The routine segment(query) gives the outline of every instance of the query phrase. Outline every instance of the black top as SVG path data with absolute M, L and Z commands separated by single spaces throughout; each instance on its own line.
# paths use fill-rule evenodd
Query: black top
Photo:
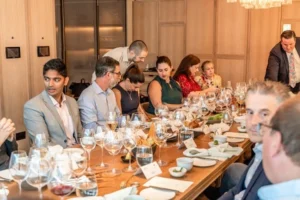
M 114 88 L 115 89 L 119 90 L 121 94 L 121 98 L 122 114 L 131 114 L 138 111 L 137 110 L 139 105 L 139 96 L 137 91 L 127 91 L 122 88 L 118 83 Z

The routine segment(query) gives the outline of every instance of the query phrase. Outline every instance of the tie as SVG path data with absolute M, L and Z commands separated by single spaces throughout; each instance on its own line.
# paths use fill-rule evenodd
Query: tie
M 294 61 L 294 57 L 293 53 L 291 53 L 289 59 L 289 85 L 293 88 L 295 87 L 296 83 L 296 75 Z

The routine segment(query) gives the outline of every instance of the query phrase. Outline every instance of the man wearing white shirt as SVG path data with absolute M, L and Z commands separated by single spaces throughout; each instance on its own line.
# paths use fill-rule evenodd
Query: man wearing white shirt
M 74 98 L 64 95 L 63 89 L 68 83 L 69 79 L 67 75 L 67 69 L 64 63 L 59 59 L 52 59 L 45 64 L 43 68 L 43 73 L 45 88 L 43 92 L 30 100 L 24 105 L 24 122 L 28 133 L 29 133 L 31 140 L 35 140 L 35 135 L 40 133 L 46 135 L 50 143 L 54 144 L 58 144 L 64 147 L 71 146 L 78 142 L 78 138 L 82 132 L 82 127 L 80 121 L 79 111 L 78 106 Z
M 114 59 L 119 62 L 120 67 L 120 71 L 122 75 L 124 74 L 126 70 L 131 64 L 136 63 L 144 62 L 148 54 L 148 49 L 146 44 L 141 40 L 136 40 L 131 43 L 129 47 L 120 47 L 113 49 L 105 54 L 104 55 L 103 57 L 110 57 Z M 96 80 L 96 76 L 95 72 L 93 72 L 92 79 L 92 83 Z
M 300 115 L 300 95 L 288 100 L 282 104 L 273 117 L 269 125 L 261 124 L 261 131 L 263 135 L 263 168 L 268 178 L 274 185 L 264 186 L 258 190 L 258 195 L 261 200 L 300 200 L 300 130 L 300 124 L 298 119 Z

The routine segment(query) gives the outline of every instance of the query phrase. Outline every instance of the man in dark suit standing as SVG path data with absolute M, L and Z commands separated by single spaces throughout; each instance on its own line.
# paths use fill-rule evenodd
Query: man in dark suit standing
M 278 81 L 283 83 L 289 85 L 290 89 L 293 93 L 298 93 L 300 90 L 300 56 L 299 58 L 300 50 L 300 37 L 297 38 L 295 32 L 291 30 L 285 30 L 281 35 L 281 41 L 273 47 L 270 53 L 268 60 L 268 65 L 266 70 L 265 79 L 266 80 Z

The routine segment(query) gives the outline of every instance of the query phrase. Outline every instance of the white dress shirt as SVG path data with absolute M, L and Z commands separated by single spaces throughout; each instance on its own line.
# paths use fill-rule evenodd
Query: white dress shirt
M 73 135 L 74 131 L 74 127 L 72 119 L 72 117 L 70 116 L 68 108 L 66 104 L 66 98 L 64 94 L 62 96 L 62 101 L 60 105 L 52 96 L 49 96 L 55 107 L 63 123 L 65 131 L 67 138 L 67 146 L 71 146 L 75 144 L 76 143 L 74 138 Z

